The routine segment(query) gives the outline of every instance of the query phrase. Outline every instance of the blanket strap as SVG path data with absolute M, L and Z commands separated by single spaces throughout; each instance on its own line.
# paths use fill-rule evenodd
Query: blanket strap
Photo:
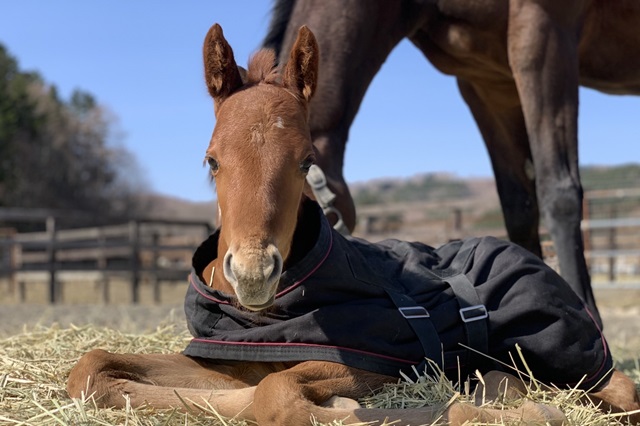
M 418 305 L 411 297 L 405 294 L 399 293 L 387 288 L 385 290 L 402 315 L 409 323 L 419 340 L 424 352 L 425 358 L 434 362 L 440 370 L 443 370 L 443 350 L 440 338 L 427 310 L 422 306 Z M 438 373 L 432 369 L 432 365 L 425 361 L 418 366 L 418 373 L 421 374 L 425 373 L 429 374 Z
M 465 274 L 460 274 L 447 278 L 447 282 L 451 286 L 458 301 L 460 308 L 459 312 L 466 331 L 468 346 L 483 354 L 488 354 L 488 338 L 487 323 L 488 313 L 486 307 L 481 303 L 473 286 L 467 278 Z M 480 355 L 470 351 L 469 359 Z M 469 365 L 474 365 L 474 362 L 469 362 Z
M 465 242 L 451 264 L 449 270 L 458 272 L 457 274 L 449 276 L 443 278 L 451 287 L 458 301 L 460 308 L 459 312 L 466 331 L 468 346 L 483 354 L 488 354 L 488 340 L 487 319 L 489 315 L 485 305 L 481 303 L 474 286 L 467 277 L 464 272 L 471 261 L 473 254 L 478 243 L 478 239 L 472 239 Z M 468 359 L 469 365 L 475 365 L 473 358 L 483 356 L 469 350 Z

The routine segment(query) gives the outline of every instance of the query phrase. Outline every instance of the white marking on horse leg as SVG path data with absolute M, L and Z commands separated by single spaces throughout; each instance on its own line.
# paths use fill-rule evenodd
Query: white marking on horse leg
M 526 159 L 524 166 L 525 174 L 529 179 L 533 181 L 535 178 L 535 170 L 534 165 L 531 159 Z

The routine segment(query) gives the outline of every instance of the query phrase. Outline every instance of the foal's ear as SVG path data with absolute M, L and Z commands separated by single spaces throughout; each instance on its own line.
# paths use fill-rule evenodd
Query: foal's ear
M 234 58 L 232 49 L 224 37 L 222 29 L 219 24 L 214 24 L 209 30 L 205 38 L 203 49 L 203 53 L 205 78 L 208 91 L 214 100 L 216 109 L 224 100 L 237 89 L 242 86 L 242 79 Z
M 309 102 L 315 91 L 317 84 L 317 80 L 319 57 L 319 50 L 315 37 L 308 27 L 302 26 L 299 30 L 297 38 L 291 51 L 289 59 L 285 67 L 283 77 L 283 82 L 286 87 L 297 93 L 308 102 Z

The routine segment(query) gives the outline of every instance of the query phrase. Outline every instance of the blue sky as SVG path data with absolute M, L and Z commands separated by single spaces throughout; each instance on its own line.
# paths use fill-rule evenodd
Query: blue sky
M 0 40 L 18 60 L 22 69 L 39 71 L 46 81 L 54 83 L 66 99 L 75 87 L 90 92 L 117 117 L 123 145 L 135 156 L 153 191 L 195 201 L 211 200 L 214 196 L 201 161 L 214 125 L 212 104 L 204 87 L 201 54 L 202 41 L 209 27 L 216 22 L 220 23 L 240 65 L 245 65 L 250 54 L 259 47 L 268 27 L 271 2 L 266 0 L 205 1 L 185 0 L 178 2 L 142 0 L 136 1 L 20 0 L 3 3 L 0 15 Z M 438 73 L 411 44 L 405 41 L 394 50 L 369 89 L 351 131 L 345 161 L 345 176 L 350 183 L 382 177 L 405 177 L 426 172 L 450 172 L 463 177 L 492 175 L 486 150 L 468 110 L 459 95 L 453 78 Z M 610 165 L 640 161 L 640 97 L 607 96 L 582 88 L 580 118 L 580 158 L 583 165 Z

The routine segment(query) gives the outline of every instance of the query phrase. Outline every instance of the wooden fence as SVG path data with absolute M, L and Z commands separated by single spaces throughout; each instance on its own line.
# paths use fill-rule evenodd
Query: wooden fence
M 0 228 L 0 277 L 9 280 L 11 288 L 18 293 L 18 299 L 24 302 L 27 285 L 35 280 L 47 282 L 49 303 L 62 302 L 61 287 L 69 276 L 75 274 L 82 279 L 97 281 L 101 284 L 101 301 L 109 303 L 109 282 L 113 277 L 130 281 L 130 301 L 138 304 L 140 300 L 140 284 L 142 280 L 152 283 L 154 302 L 160 302 L 160 283 L 164 281 L 184 281 L 190 269 L 191 257 L 198 244 L 212 232 L 213 225 L 207 222 L 141 219 L 118 225 L 77 229 L 58 230 L 56 226 L 57 217 L 64 216 L 67 221 L 73 215 L 68 212 L 0 209 L 0 223 L 24 221 L 45 223 L 42 232 L 17 233 L 11 228 Z M 584 209 L 585 217 L 582 223 L 585 245 L 585 256 L 589 265 L 595 288 L 640 288 L 640 189 L 586 192 Z M 501 230 L 474 229 L 469 218 L 474 212 L 455 204 L 443 209 L 443 204 L 438 202 L 438 216 L 427 217 L 417 209 L 404 206 L 402 211 L 391 210 L 381 213 L 361 212 L 360 219 L 364 223 L 365 237 L 376 239 L 391 237 L 420 240 L 436 246 L 450 238 L 462 238 L 469 235 L 500 235 Z M 548 240 L 543 248 L 553 259 L 553 248 Z M 420 235 L 428 227 L 430 234 Z
M 26 285 L 32 280 L 45 278 L 48 283 L 49 303 L 60 303 L 63 278 L 74 274 L 100 281 L 102 285 L 102 302 L 109 303 L 109 280 L 116 277 L 130 280 L 131 303 L 140 302 L 140 283 L 143 278 L 149 280 L 153 287 L 153 296 L 155 303 L 160 301 L 160 282 L 165 281 L 184 281 L 190 269 L 192 255 L 198 244 L 212 232 L 213 226 L 208 222 L 182 220 L 136 219 L 120 225 L 62 230 L 56 229 L 56 216 L 42 212 L 29 216 L 15 217 L 15 211 L 10 212 L 0 210 L 0 219 L 26 220 L 33 221 L 44 220 L 46 230 L 42 232 L 16 233 L 10 227 L 0 231 L 0 276 L 8 280 L 12 289 L 18 291 L 20 300 L 25 301 Z
M 581 224 L 585 243 L 585 254 L 594 282 L 598 287 L 611 288 L 618 288 L 623 287 L 640 289 L 640 189 L 593 190 L 585 193 L 584 202 L 584 219 Z
M 640 189 L 617 189 L 611 190 L 586 191 L 584 198 L 584 219 L 581 224 L 585 245 L 585 256 L 596 288 L 640 288 Z M 415 203 L 400 203 L 384 206 L 369 206 L 359 209 L 357 236 L 373 240 L 392 238 L 423 241 L 428 244 L 437 246 L 450 240 L 479 235 L 492 235 L 506 239 L 506 234 L 496 198 L 494 202 L 484 204 L 466 199 Z M 540 229 L 545 258 L 551 266 L 557 267 L 554 248 L 544 224 Z M 496 221 L 486 220 L 495 216 Z

